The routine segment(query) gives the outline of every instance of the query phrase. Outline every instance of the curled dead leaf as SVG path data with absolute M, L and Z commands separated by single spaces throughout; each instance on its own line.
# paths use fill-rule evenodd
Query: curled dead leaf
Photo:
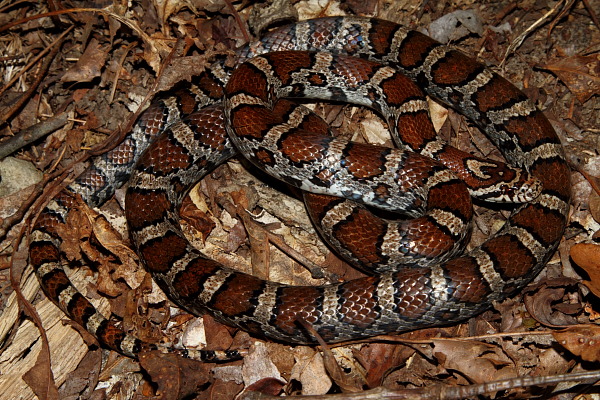
M 263 379 L 270 379 L 283 380 L 283 379 L 278 369 L 269 357 L 268 350 L 264 343 L 257 341 L 251 348 L 247 356 L 244 357 L 244 361 L 242 369 L 242 375 L 244 383 L 248 386 Z
M 576 317 L 582 309 L 582 305 L 578 302 L 571 301 L 578 292 L 578 281 L 570 278 L 556 278 L 554 279 L 546 279 L 526 289 L 523 297 L 525 306 L 530 316 L 536 321 L 546 326 L 557 327 L 572 325 L 577 323 Z

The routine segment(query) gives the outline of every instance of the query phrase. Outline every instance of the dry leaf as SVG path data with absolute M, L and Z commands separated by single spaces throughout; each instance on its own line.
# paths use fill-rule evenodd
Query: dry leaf
M 193 228 L 195 236 L 199 236 L 200 240 L 204 243 L 206 239 L 215 228 L 216 224 L 211 218 L 207 209 L 205 210 L 199 209 L 195 203 L 191 200 L 190 196 L 186 196 L 183 201 L 180 211 L 180 216 L 189 227 Z
M 125 244 L 123 239 L 119 233 L 104 217 L 88 207 L 82 207 L 82 212 L 90 221 L 85 225 L 91 225 L 94 241 L 87 240 L 81 242 L 81 247 L 88 258 L 99 263 L 98 268 L 99 275 L 98 280 L 98 291 L 113 297 L 120 295 L 123 291 L 123 287 L 119 286 L 118 280 L 123 279 L 131 288 L 135 288 L 139 286 L 147 273 L 143 269 L 139 267 L 137 255 Z M 105 252 L 97 247 L 97 243 L 104 249 L 116 257 L 117 261 L 112 257 L 107 257 Z
M 592 191 L 589 198 L 589 209 L 591 214 L 595 221 L 600 222 L 600 196 L 596 191 Z
M 247 386 L 266 378 L 273 378 L 279 380 L 283 380 L 279 371 L 271 360 L 270 360 L 267 348 L 263 342 L 255 342 L 253 346 L 252 346 L 248 355 L 244 357 L 244 363 L 242 369 L 242 374 L 244 382 Z
M 336 378 L 334 381 L 340 388 L 343 392 L 359 392 L 363 390 L 367 387 L 367 382 L 365 377 L 366 371 L 354 355 L 351 347 L 342 346 L 330 350 L 331 357 L 336 363 L 343 374 L 341 378 Z M 326 367 L 328 371 L 330 370 L 328 358 L 324 358 Z M 323 354 L 327 354 L 325 350 Z
M 542 67 L 555 73 L 565 84 L 568 88 L 577 98 L 582 103 L 586 102 L 591 96 L 600 94 L 600 54 L 584 56 L 578 55 L 570 57 L 566 57 L 552 64 L 545 65 Z
M 230 328 L 218 322 L 212 317 L 209 315 L 204 315 L 202 319 L 203 323 L 204 330 L 207 338 L 207 347 L 211 349 L 230 349 L 233 345 L 233 339 L 230 332 Z
M 317 352 L 307 347 L 296 348 L 294 357 L 296 361 L 290 372 L 290 380 L 296 380 L 302 384 L 302 394 L 309 395 L 321 395 L 328 392 L 332 385 L 332 381 L 325 369 L 323 357 Z
M 586 271 L 590 279 L 589 281 L 585 280 L 582 281 L 592 292 L 595 296 L 600 297 L 600 245 L 591 243 L 578 243 L 573 246 L 570 251 L 570 256 L 576 264 Z
M 600 360 L 600 327 L 588 325 L 590 326 L 577 326 L 553 333 L 554 338 L 565 348 L 573 354 L 578 356 L 587 361 L 596 362 Z
M 365 379 L 369 388 L 377 387 L 381 385 L 384 379 L 392 369 L 403 364 L 407 358 L 414 354 L 415 350 L 407 346 L 393 344 L 379 343 L 371 343 L 362 348 L 360 352 L 356 352 L 356 357 L 366 370 L 366 375 Z
M 578 281 L 568 278 L 556 278 L 541 281 L 536 285 L 527 289 L 524 298 L 524 303 L 527 310 L 533 319 L 544 325 L 553 327 L 569 325 L 577 323 L 576 315 L 581 310 L 581 305 L 577 304 L 567 304 L 564 299 L 569 298 L 570 293 L 577 292 L 577 287 Z
M 226 7 L 225 3 L 218 1 L 205 0 L 200 2 L 196 1 L 182 0 L 156 0 L 155 4 L 160 20 L 163 25 L 167 25 L 169 17 L 176 13 L 183 8 L 187 8 L 195 14 L 198 14 L 198 9 L 203 10 L 217 12 Z
M 489 382 L 495 380 L 505 379 L 516 376 L 517 372 L 512 362 L 503 352 L 499 346 L 478 342 L 462 340 L 433 340 L 433 345 L 432 354 L 445 369 L 458 371 L 472 382 L 477 383 Z
M 40 400 L 59 400 L 58 390 L 55 384 L 53 374 L 50 365 L 50 360 L 47 346 L 43 346 L 37 358 L 36 363 L 28 372 L 24 374 L 22 378 L 31 388 Z
M 73 399 L 79 396 L 84 397 L 90 394 L 98 384 L 100 372 L 103 366 L 102 357 L 102 349 L 97 348 L 88 352 L 81 361 L 75 370 L 70 373 L 69 378 L 60 388 L 60 399 Z
M 242 398 L 237 396 L 243 389 L 243 385 L 237 383 L 232 381 L 224 381 L 217 378 L 214 383 L 211 385 L 210 389 L 197 394 L 193 399 L 200 400 L 228 400 Z
M 286 382 L 277 379 L 271 378 L 264 378 L 248 386 L 245 390 L 245 392 L 250 391 L 258 392 L 272 396 L 276 396 L 280 394 Z
M 86 49 L 77 62 L 75 66 L 71 68 L 65 73 L 61 79 L 64 82 L 89 82 L 101 75 L 101 69 L 105 64 L 107 56 L 107 51 L 99 44 L 98 40 L 92 38 L 89 43 Z
M 139 359 L 141 366 L 146 370 L 158 387 L 157 392 L 161 399 L 166 400 L 174 400 L 186 397 L 194 394 L 198 392 L 202 386 L 209 382 L 211 376 L 210 372 L 211 364 L 203 363 L 183 358 L 173 354 L 165 354 L 158 352 L 141 353 Z
M 164 73 L 160 77 L 158 82 L 157 91 L 163 91 L 171 89 L 172 87 L 181 82 L 187 81 L 191 81 L 193 77 L 198 75 L 203 71 L 204 67 L 210 65 L 207 61 L 207 55 L 203 55 L 201 56 L 197 56 L 175 57 L 170 63 L 169 68 L 166 68 Z

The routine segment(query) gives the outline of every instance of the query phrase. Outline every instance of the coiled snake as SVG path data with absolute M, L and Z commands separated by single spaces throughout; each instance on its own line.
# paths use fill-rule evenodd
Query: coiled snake
M 174 302 L 196 314 L 207 310 L 224 322 L 268 338 L 297 343 L 311 343 L 316 340 L 297 321 L 310 324 L 325 341 L 334 342 L 458 321 L 487 309 L 492 302 L 515 294 L 542 269 L 557 247 L 566 225 L 570 196 L 569 172 L 561 144 L 549 122 L 517 88 L 476 61 L 423 35 L 387 21 L 353 17 L 336 17 L 304 21 L 278 29 L 239 51 L 240 65 L 223 89 L 228 73 L 220 63 L 198 77 L 197 85 L 154 103 L 141 117 L 130 137 L 114 150 L 96 161 L 90 170 L 53 199 L 36 221 L 29 256 L 47 296 L 58 304 L 68 316 L 96 335 L 102 344 L 133 357 L 143 348 L 153 348 L 125 333 L 114 319 L 106 319 L 72 286 L 61 266 L 57 226 L 64 223 L 75 192 L 91 205 L 98 205 L 111 196 L 155 134 L 163 133 L 137 163 L 126 198 L 126 211 L 132 238 L 148 271 Z M 360 267 L 377 271 L 374 276 L 318 287 L 292 287 L 263 280 L 222 267 L 191 248 L 179 229 L 177 208 L 190 185 L 235 153 L 234 147 L 266 171 L 306 190 L 341 195 L 383 208 L 409 207 L 407 213 L 420 222 L 384 223 L 353 202 L 321 195 L 309 195 L 310 213 L 343 256 L 356 261 Z M 464 230 L 473 211 L 465 188 L 448 169 L 416 153 L 361 145 L 329 137 L 322 122 L 287 100 L 276 101 L 285 96 L 339 99 L 367 105 L 380 111 L 405 147 L 440 160 L 450 167 L 461 164 L 472 192 L 484 198 L 532 199 L 517 207 L 501 230 L 467 254 L 457 255 L 457 244 L 469 237 Z M 511 165 L 528 171 L 533 178 L 499 164 L 476 159 L 446 146 L 434 136 L 423 111 L 423 94 L 395 70 L 403 72 L 434 98 L 456 109 L 480 126 Z M 493 194 L 486 190 L 491 172 L 518 187 L 506 186 Z M 214 102 L 225 94 L 225 118 L 222 106 Z M 299 50 L 311 52 L 270 53 L 284 50 Z M 401 262 L 407 268 L 391 270 Z M 223 130 L 227 127 L 235 147 Z

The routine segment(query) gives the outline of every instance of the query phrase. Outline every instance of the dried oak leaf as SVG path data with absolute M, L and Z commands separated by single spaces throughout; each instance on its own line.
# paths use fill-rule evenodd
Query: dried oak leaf
M 65 254 L 67 259 L 73 261 L 81 261 L 85 264 L 89 261 L 95 262 L 98 273 L 98 279 L 95 286 L 97 291 L 108 295 L 112 297 L 116 297 L 123 293 L 126 286 L 119 282 L 122 278 L 130 288 L 138 288 L 147 273 L 138 264 L 136 254 L 124 244 L 122 237 L 102 215 L 87 206 L 80 197 L 76 197 L 77 205 L 71 209 L 67 217 L 67 223 L 59 225 L 57 229 L 59 235 L 62 239 L 61 249 Z M 106 254 L 110 253 L 113 257 Z
M 187 8 L 197 15 L 199 10 L 218 12 L 226 6 L 223 2 L 219 1 L 210 0 L 198 1 L 180 0 L 164 1 L 160 0 L 156 2 L 157 7 L 156 8 L 158 12 L 160 20 L 164 26 L 168 25 L 167 20 L 182 9 Z
M 233 329 L 217 321 L 209 315 L 203 315 L 203 326 L 207 341 L 207 348 L 212 349 L 229 349 L 234 345 L 231 331 Z
M 362 391 L 366 383 L 364 377 L 364 370 L 357 360 L 353 357 L 351 352 L 342 348 L 332 350 L 322 345 L 322 351 L 324 365 L 327 373 L 340 389 L 344 392 L 349 393 Z
M 577 55 L 564 58 L 552 64 L 547 64 L 541 67 L 551 71 L 559 77 L 576 97 L 582 103 L 586 102 L 591 96 L 600 94 L 600 54 L 586 55 L 588 56 Z
M 588 325 L 589 326 L 575 326 L 558 332 L 554 332 L 553 336 L 561 346 L 562 346 L 573 354 L 586 361 L 596 362 L 600 360 L 600 327 Z
M 204 70 L 205 67 L 209 65 L 208 60 L 208 54 L 197 56 L 193 56 L 177 57 L 172 60 L 169 65 L 161 75 L 157 83 L 156 91 L 165 91 L 170 89 L 180 82 L 190 81 Z
M 578 243 L 573 246 L 570 251 L 570 255 L 573 261 L 579 266 L 586 271 L 590 279 L 591 280 L 583 280 L 582 283 L 588 287 L 596 297 L 600 297 L 600 245 L 592 243 Z
M 70 210 L 67 216 L 66 223 L 58 225 L 56 229 L 59 236 L 62 240 L 61 249 L 68 261 L 81 260 L 82 258 L 82 243 L 88 242 L 92 234 L 92 227 L 90 221 L 85 212 L 82 211 L 82 208 L 86 207 L 80 197 L 76 197 L 77 205 Z

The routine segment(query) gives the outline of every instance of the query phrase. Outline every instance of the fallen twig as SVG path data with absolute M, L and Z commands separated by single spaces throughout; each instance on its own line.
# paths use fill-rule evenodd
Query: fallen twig
M 4 141 L 0 147 L 0 159 L 1 159 L 13 153 L 39 139 L 51 133 L 65 125 L 67 122 L 68 118 L 66 113 L 63 113 L 49 119 L 36 124 L 18 132 L 18 134 Z
M 436 385 L 425 388 L 413 389 L 394 390 L 381 387 L 357 393 L 348 393 L 328 395 L 288 396 L 287 399 L 298 398 L 305 400 L 351 400 L 356 399 L 407 400 L 458 400 L 509 389 L 533 386 L 546 386 L 566 382 L 578 381 L 582 383 L 591 383 L 600 379 L 600 371 L 586 371 L 557 375 L 532 377 L 528 376 L 518 377 L 479 384 L 460 386 Z M 240 398 L 244 400 L 263 400 L 280 399 L 280 397 L 268 395 L 257 392 L 246 392 Z

